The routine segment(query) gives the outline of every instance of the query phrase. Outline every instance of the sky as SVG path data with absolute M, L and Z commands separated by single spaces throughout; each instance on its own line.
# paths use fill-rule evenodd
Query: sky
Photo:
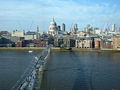
M 67 31 L 69 31 L 70 27 L 74 24 L 78 24 L 78 27 L 81 29 L 88 24 L 90 24 L 93 26 L 97 27 L 102 28 L 106 25 L 117 24 L 115 25 L 120 26 L 120 1 L 118 0 L 0 0 L 0 31 L 3 30 L 11 31 L 16 29 L 20 30 L 24 30 L 28 31 L 29 30 L 31 31 L 36 30 L 37 24 L 42 32 L 44 32 L 48 31 L 49 26 L 52 19 L 54 17 L 57 24 L 58 25 L 62 25 L 63 22 L 64 24 L 65 22 Z

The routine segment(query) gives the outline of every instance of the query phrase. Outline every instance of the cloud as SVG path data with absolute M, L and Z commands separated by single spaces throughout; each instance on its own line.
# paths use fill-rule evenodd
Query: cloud
M 85 24 L 91 23 L 96 25 L 98 22 L 98 26 L 101 24 L 105 23 L 105 21 L 108 22 L 118 22 L 116 18 L 115 20 L 115 17 L 120 18 L 120 12 L 116 3 L 111 5 L 111 3 L 101 2 L 103 3 L 83 2 L 72 0 L 33 0 L 6 0 L 8 1 L 3 0 L 5 1 L 0 1 L 1 2 L 0 7 L 0 20 L 1 22 L 0 23 L 5 22 L 7 21 L 8 23 L 3 24 L 8 26 L 12 25 L 18 21 L 20 21 L 24 27 L 25 23 L 31 24 L 30 23 L 30 21 L 34 20 L 35 24 L 40 24 L 41 28 L 47 30 L 50 20 L 54 15 L 59 23 L 60 24 L 64 22 L 66 23 L 69 28 L 72 23 Z M 9 23 L 10 21 L 14 23 L 13 24 Z M 48 26 L 44 26 L 45 23 Z

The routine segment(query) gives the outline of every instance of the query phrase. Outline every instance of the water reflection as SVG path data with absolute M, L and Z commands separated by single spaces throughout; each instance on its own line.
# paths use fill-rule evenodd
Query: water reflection
M 106 52 L 53 52 L 48 63 L 47 71 L 45 72 L 42 86 L 41 90 L 54 90 L 52 89 L 59 90 L 104 90 L 119 89 L 120 87 L 119 85 L 120 81 L 120 62 L 119 57 L 120 59 L 120 53 Z

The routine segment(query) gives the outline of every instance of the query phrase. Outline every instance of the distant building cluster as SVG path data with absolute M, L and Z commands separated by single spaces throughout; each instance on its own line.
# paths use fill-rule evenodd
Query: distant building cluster
M 111 25 L 111 27 L 105 27 L 104 30 L 100 30 L 99 28 L 91 26 L 92 25 L 86 25 L 84 28 L 80 29 L 77 24 L 72 25 L 70 29 L 71 30 L 66 30 L 66 26 L 64 23 L 60 26 L 61 25 L 57 25 L 56 20 L 55 22 L 54 17 L 51 23 L 50 21 L 50 25 L 48 29 L 48 32 L 44 33 L 40 33 L 38 25 L 35 31 L 27 31 L 27 32 L 24 30 L 13 30 L 13 32 L 11 33 L 7 31 L 0 31 L 0 47 L 44 47 L 49 44 L 53 44 L 54 47 L 67 48 L 75 47 L 76 48 L 90 48 L 101 49 L 105 49 L 120 50 L 120 28 L 116 27 L 116 24 Z

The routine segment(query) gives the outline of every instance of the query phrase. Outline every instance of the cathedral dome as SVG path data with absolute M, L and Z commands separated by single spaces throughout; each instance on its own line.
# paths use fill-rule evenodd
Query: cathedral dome
M 52 22 L 50 22 L 49 31 L 55 31 L 57 29 L 57 25 L 54 19 L 54 17 Z
M 53 24 L 51 24 L 49 27 L 49 31 L 54 31 L 58 28 Z
M 49 30 L 49 34 L 53 34 L 52 35 L 57 33 L 58 29 L 57 25 L 54 19 L 54 17 L 52 22 L 50 22 Z
M 56 22 L 52 22 L 54 21 L 50 22 L 51 25 L 56 25 Z

